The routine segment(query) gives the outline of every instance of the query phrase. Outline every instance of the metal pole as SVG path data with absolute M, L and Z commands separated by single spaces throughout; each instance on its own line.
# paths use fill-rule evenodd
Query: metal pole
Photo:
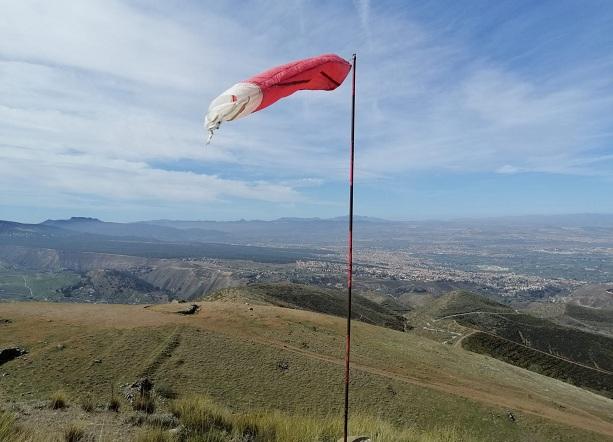
M 355 124 L 355 99 L 356 77 L 356 54 L 352 55 L 352 99 L 351 122 L 350 159 L 349 184 L 349 222 L 347 268 L 347 320 L 344 385 L 345 383 L 344 398 L 344 442 L 348 442 L 349 393 L 350 367 L 351 320 L 352 306 L 352 277 L 353 255 L 353 193 L 354 171 L 354 146 Z

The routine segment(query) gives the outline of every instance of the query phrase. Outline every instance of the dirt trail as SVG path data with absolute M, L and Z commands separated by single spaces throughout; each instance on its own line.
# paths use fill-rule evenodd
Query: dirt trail
M 477 331 L 473 330 L 466 334 L 461 336 L 453 345 L 454 348 L 461 348 L 461 344 L 463 340 L 475 334 L 476 332 Z
M 177 326 L 169 335 L 163 344 L 153 353 L 153 357 L 151 361 L 141 373 L 141 377 L 148 376 L 152 376 L 160 367 L 164 362 L 171 357 L 174 351 L 180 345 L 182 331 L 181 326 Z
M 505 312 L 496 312 L 478 311 L 474 311 L 472 312 L 468 312 L 449 315 L 443 317 L 437 318 L 433 318 L 432 321 L 434 322 L 438 322 L 438 321 L 457 317 L 475 314 L 486 314 L 503 316 L 506 315 L 521 315 L 521 313 L 515 312 L 503 313 Z
M 3 315 L 17 319 L 27 317 L 46 324 L 51 320 L 75 325 L 83 324 L 88 327 L 122 329 L 138 327 L 173 325 L 177 327 L 153 356 L 149 368 L 154 370 L 165 360 L 165 356 L 180 344 L 180 335 L 185 325 L 211 330 L 228 336 L 234 339 L 241 339 L 342 367 L 344 363 L 340 351 L 338 357 L 314 352 L 288 344 L 281 340 L 257 335 L 250 323 L 255 320 L 260 327 L 277 326 L 286 321 L 316 321 L 319 327 L 342 332 L 344 323 L 338 318 L 303 311 L 271 307 L 259 307 L 252 311 L 242 304 L 205 303 L 200 313 L 188 317 L 176 314 L 177 305 L 164 305 L 145 309 L 141 306 L 88 305 L 84 304 L 9 303 L 0 305 Z M 352 365 L 352 369 L 473 400 L 478 403 L 502 409 L 510 409 L 549 420 L 561 424 L 599 433 L 613 438 L 613 423 L 589 411 L 573 406 L 570 398 L 560 399 L 542 392 L 530 392 L 510 384 L 479 382 L 469 377 L 456 376 L 452 373 L 434 368 L 423 375 L 412 375 L 389 367 L 379 368 L 368 362 L 356 360 Z
M 422 387 L 435 389 L 435 390 L 460 396 L 493 406 L 516 410 L 563 424 L 602 434 L 613 437 L 613 423 L 606 421 L 601 418 L 586 411 L 576 408 L 569 404 L 564 404 L 567 408 L 571 408 L 576 412 L 572 414 L 539 404 L 534 404 L 518 398 L 510 397 L 504 397 L 498 394 L 463 385 L 454 385 L 413 377 L 395 372 L 354 362 L 351 363 L 352 370 L 357 370 Z M 280 342 L 251 336 L 249 339 L 258 343 L 299 354 L 317 360 L 344 366 L 343 359 L 311 352 L 307 350 Z
M 441 382 L 442 377 L 433 372 L 431 377 L 416 377 L 397 372 L 392 369 L 384 369 L 357 362 L 352 362 L 352 370 L 357 370 L 422 387 L 435 389 L 444 393 L 458 395 L 491 406 L 515 410 L 567 425 L 613 437 L 613 423 L 582 409 L 574 407 L 571 403 L 566 402 L 562 404 L 565 410 L 526 398 L 528 392 L 518 389 L 517 396 L 500 394 L 494 387 L 488 390 L 477 384 L 468 385 L 462 383 L 462 379 L 450 377 L 447 382 Z M 279 341 L 243 332 L 235 327 L 228 331 L 227 323 L 207 320 L 199 326 L 234 336 L 241 335 L 244 339 L 298 354 L 312 359 L 343 366 L 345 361 L 341 358 L 317 353 Z M 290 311 L 298 315 L 303 315 L 299 311 Z M 542 401 L 550 402 L 551 398 L 547 398 Z

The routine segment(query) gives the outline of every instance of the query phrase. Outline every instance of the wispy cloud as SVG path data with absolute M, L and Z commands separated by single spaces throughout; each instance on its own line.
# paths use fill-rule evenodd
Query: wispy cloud
M 0 185 L 4 190 L 13 186 L 18 181 L 21 193 L 25 190 L 34 192 L 38 189 L 51 193 L 58 192 L 83 195 L 99 195 L 110 201 L 115 200 L 140 201 L 144 200 L 153 201 L 166 200 L 175 202 L 198 203 L 213 201 L 222 197 L 227 197 L 278 202 L 294 202 L 300 199 L 299 195 L 288 186 L 257 182 L 247 183 L 243 181 L 223 179 L 213 175 L 203 175 L 190 172 L 181 172 L 153 169 L 143 162 L 116 160 L 88 155 L 57 154 L 41 156 L 40 152 L 27 149 L 4 148 L 0 154 Z
M 613 136 L 613 56 L 590 42 L 604 37 L 595 31 L 611 25 L 612 10 L 598 17 L 584 29 L 573 26 L 575 48 L 559 43 L 566 29 L 546 27 L 549 11 L 536 10 L 526 15 L 493 9 L 492 16 L 425 5 L 356 0 L 353 5 L 327 2 L 260 2 L 239 9 L 229 3 L 172 5 L 163 1 L 144 5 L 116 0 L 83 2 L 26 0 L 4 4 L 0 22 L 0 163 L 1 204 L 27 201 L 38 192 L 60 205 L 74 195 L 83 200 L 127 201 L 145 206 L 206 202 L 211 209 L 217 202 L 246 201 L 293 204 L 318 196 L 329 205 L 325 185 L 345 179 L 349 105 L 347 85 L 332 93 L 299 94 L 245 120 L 224 126 L 213 145 L 204 150 L 202 117 L 210 99 L 231 84 L 276 64 L 322 52 L 336 52 L 347 57 L 358 51 L 358 176 L 365 186 L 383 178 L 393 183 L 414 171 L 510 174 L 529 173 L 611 176 Z M 525 48 L 511 46 L 526 39 Z M 539 40 L 532 45 L 527 36 Z

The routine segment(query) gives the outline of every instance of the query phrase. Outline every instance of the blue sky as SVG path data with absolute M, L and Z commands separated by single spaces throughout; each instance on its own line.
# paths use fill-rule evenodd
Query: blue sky
M 202 121 L 210 100 L 234 83 L 277 64 L 332 51 L 346 57 L 358 52 L 358 86 L 356 210 L 362 215 L 401 219 L 593 212 L 613 212 L 613 5 L 611 1 L 469 1 L 333 2 L 315 1 L 209 2 L 88 0 L 83 2 L 61 1 L 0 0 L 3 12 L 0 16 L 0 218 L 32 222 L 76 215 L 123 221 L 159 218 L 188 219 L 218 219 L 335 216 L 345 213 L 350 99 L 349 81 L 334 92 L 301 92 L 241 121 L 226 124 L 205 149 Z

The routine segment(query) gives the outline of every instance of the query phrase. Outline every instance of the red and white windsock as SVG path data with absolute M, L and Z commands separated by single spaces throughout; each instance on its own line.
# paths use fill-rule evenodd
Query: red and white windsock
M 212 138 L 214 131 L 218 129 L 223 121 L 232 121 L 246 116 L 269 106 L 280 99 L 288 96 L 299 90 L 333 90 L 340 86 L 351 69 L 351 64 L 339 56 L 332 54 L 328 54 L 293 62 L 273 68 L 236 84 L 224 92 L 212 101 L 208 109 L 205 122 L 205 126 L 208 132 L 207 145 Z

